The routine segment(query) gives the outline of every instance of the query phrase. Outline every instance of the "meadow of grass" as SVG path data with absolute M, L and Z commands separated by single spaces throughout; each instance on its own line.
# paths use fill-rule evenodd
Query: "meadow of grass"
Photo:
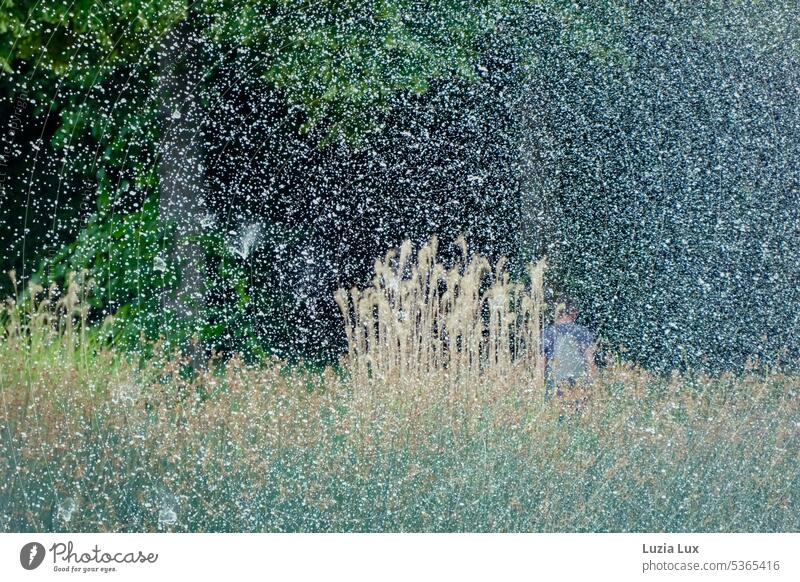
M 189 373 L 181 358 L 153 346 L 147 359 L 116 350 L 86 326 L 87 307 L 77 282 L 60 292 L 31 288 L 24 301 L 6 302 L 0 346 L 0 531 L 800 531 L 800 380 L 777 371 L 736 374 L 655 376 L 630 364 L 610 363 L 585 390 L 586 402 L 579 393 L 545 404 L 538 341 L 544 309 L 541 291 L 542 265 L 531 266 L 528 285 L 512 282 L 500 264 L 493 267 L 478 257 L 446 267 L 438 261 L 434 242 L 412 258 L 408 247 L 377 262 L 374 286 L 337 295 L 348 333 L 349 352 L 340 367 L 315 370 L 275 360 L 251 367 L 235 357 Z

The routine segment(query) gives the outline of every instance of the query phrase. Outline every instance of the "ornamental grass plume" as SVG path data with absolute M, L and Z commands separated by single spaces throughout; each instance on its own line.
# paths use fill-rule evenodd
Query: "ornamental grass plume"
M 344 317 L 348 346 L 347 366 L 356 402 L 375 411 L 388 407 L 404 409 L 412 415 L 431 410 L 454 420 L 472 418 L 487 407 L 504 403 L 518 408 L 542 400 L 544 364 L 540 344 L 544 307 L 543 286 L 544 260 L 528 266 L 529 284 L 512 281 L 504 257 L 494 267 L 481 255 L 470 256 L 464 238 L 459 238 L 460 256 L 449 267 L 437 257 L 438 240 L 434 237 L 413 256 L 411 242 L 405 241 L 398 250 L 389 251 L 383 261 L 376 260 L 372 287 L 364 289 L 338 290 L 336 300 Z

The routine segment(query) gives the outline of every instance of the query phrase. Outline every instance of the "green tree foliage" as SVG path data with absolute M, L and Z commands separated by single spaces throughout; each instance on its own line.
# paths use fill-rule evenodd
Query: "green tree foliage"
M 239 46 L 254 50 L 261 56 L 264 78 L 282 90 L 289 105 L 301 108 L 306 116 L 304 130 L 323 124 L 331 137 L 353 138 L 374 125 L 376 108 L 384 107 L 390 97 L 400 91 L 423 93 L 434 79 L 450 75 L 474 77 L 478 37 L 494 31 L 510 7 L 504 1 L 477 3 L 461 0 L 440 0 L 422 3 L 417 0 L 321 1 L 294 0 L 279 2 L 217 0 L 201 6 L 214 20 L 209 34 L 222 43 L 234 39 Z
M 27 278 L 38 265 L 39 278 L 62 278 L 68 270 L 90 268 L 99 280 L 98 315 L 114 311 L 135 328 L 154 333 L 154 281 L 180 285 L 180 265 L 159 266 L 174 225 L 162 224 L 154 205 L 159 196 L 159 140 L 165 125 L 160 110 L 158 51 L 168 32 L 183 22 L 203 38 L 203 58 L 193 72 L 205 87 L 212 85 L 233 54 L 247 54 L 254 73 L 281 97 L 298 133 L 313 132 L 312 142 L 324 143 L 342 139 L 356 141 L 376 124 L 390 97 L 403 92 L 422 94 L 438 78 L 472 79 L 481 36 L 495 33 L 502 18 L 509 15 L 513 4 L 500 1 L 477 4 L 461 1 L 405 1 L 337 2 L 211 0 L 198 2 L 83 2 L 53 5 L 29 1 L 10 4 L 0 17 L 0 44 L 3 54 L 6 111 L 10 111 L 21 87 L 30 106 L 26 112 L 28 127 L 41 126 L 41 140 L 28 133 L 20 138 L 17 165 L 31 172 L 20 172 L 8 198 L 4 219 L 24 217 L 4 241 L 6 262 Z M 226 265 L 235 259 L 219 234 L 204 238 L 209 253 Z M 217 274 L 208 278 L 222 280 L 238 298 L 234 307 L 250 302 L 236 278 Z M 203 335 L 221 334 L 218 316 L 215 324 L 201 322 L 193 329 Z M 212 90 L 203 95 L 204 107 L 214 107 Z M 32 211 L 30 192 L 36 190 L 37 203 Z
M 185 1 L 130 0 L 105 3 L 92 0 L 76 0 L 72 2 L 45 2 L 34 0 L 4 0 L 0 14 L 0 65 L 9 73 L 16 69 L 20 61 L 33 62 L 38 69 L 50 71 L 72 82 L 81 81 L 88 87 L 98 81 L 98 74 L 112 74 L 121 61 L 134 62 L 141 58 L 145 49 L 185 15 Z

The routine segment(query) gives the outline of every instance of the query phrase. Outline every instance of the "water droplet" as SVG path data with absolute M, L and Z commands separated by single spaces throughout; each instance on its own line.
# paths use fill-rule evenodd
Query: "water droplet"
M 59 501 L 56 510 L 56 519 L 65 523 L 70 521 L 73 514 L 77 507 L 75 500 L 71 497 L 68 497 Z

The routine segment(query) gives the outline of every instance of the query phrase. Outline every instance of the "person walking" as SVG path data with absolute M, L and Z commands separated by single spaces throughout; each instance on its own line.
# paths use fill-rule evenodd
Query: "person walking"
M 545 361 L 545 400 L 549 400 L 552 391 L 561 397 L 565 388 L 571 388 L 580 382 L 595 376 L 596 370 L 594 359 L 595 353 L 594 334 L 586 327 L 576 323 L 578 312 L 577 304 L 569 298 L 563 298 L 556 306 L 556 313 L 553 324 L 544 331 L 542 344 Z

